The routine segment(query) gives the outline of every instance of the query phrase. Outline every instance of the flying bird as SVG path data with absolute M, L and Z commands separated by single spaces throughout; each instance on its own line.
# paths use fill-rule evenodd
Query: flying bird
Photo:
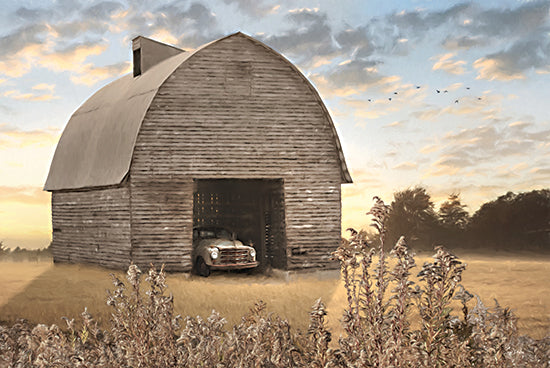
M 399 92 L 394 92 L 394 95 L 397 95 L 398 93 Z
M 437 94 L 438 93 L 442 92 L 440 90 L 436 90 Z
M 416 89 L 420 89 L 422 87 L 417 85 L 416 88 Z
M 393 99 L 391 97 L 387 99 L 390 101 Z
M 470 90 L 470 87 L 466 87 L 467 90 Z
M 459 103 L 459 100 L 458 99 L 453 102 L 458 103 Z
M 442 92 L 447 93 L 448 93 L 448 90 L 445 90 Z

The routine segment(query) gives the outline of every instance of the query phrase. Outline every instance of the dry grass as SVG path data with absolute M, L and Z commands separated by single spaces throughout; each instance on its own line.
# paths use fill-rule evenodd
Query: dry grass
M 515 316 L 506 308 L 487 309 L 480 301 L 472 303 L 472 297 L 459 286 L 465 266 L 451 254 L 441 249 L 416 272 L 414 268 L 415 260 L 401 240 L 389 255 L 381 249 L 377 256 L 359 239 L 355 239 L 348 245 L 343 245 L 335 254 L 342 263 L 342 281 L 346 287 L 343 304 L 338 290 L 331 290 L 333 309 L 345 305 L 343 316 L 343 333 L 336 341 L 326 321 L 327 309 L 321 299 L 317 299 L 309 309 L 308 319 L 298 314 L 297 323 L 307 321 L 307 333 L 296 333 L 287 319 L 267 313 L 265 302 L 257 303 L 232 327 L 220 313 L 212 312 L 206 317 L 181 317 L 175 313 L 174 299 L 167 295 L 166 274 L 150 269 L 144 285 L 139 268 L 130 266 L 124 283 L 122 275 L 113 275 L 111 287 L 106 300 L 111 312 L 109 328 L 101 329 L 86 309 L 77 320 L 65 319 L 65 333 L 58 326 L 18 322 L 9 327 L 0 326 L 0 365 L 19 366 L 63 367 L 86 366 L 111 367 L 190 366 L 221 367 L 355 367 L 360 366 L 425 367 L 546 367 L 550 358 L 550 335 L 544 339 L 534 340 L 517 333 Z M 233 302 L 241 307 L 251 291 L 269 297 L 285 295 L 276 305 L 293 304 L 291 291 L 298 285 L 297 300 L 304 302 L 307 289 L 324 283 L 337 287 L 340 280 L 315 280 L 303 276 L 289 284 L 264 277 L 251 279 L 241 275 L 220 278 L 183 280 L 181 275 L 172 275 L 173 292 L 180 288 L 189 293 L 180 295 L 185 311 L 187 298 L 192 297 L 211 306 L 214 300 L 230 307 Z M 93 281 L 81 278 L 85 270 L 76 266 L 58 266 L 46 271 L 32 281 L 26 289 L 39 293 L 42 303 L 57 299 L 41 280 L 58 282 L 57 289 L 63 294 L 63 288 L 73 284 L 79 286 L 77 293 L 69 297 L 89 297 L 86 286 Z M 23 292 L 10 299 L 2 310 L 6 310 Z M 413 274 L 418 274 L 415 287 L 410 281 Z M 284 305 L 281 313 L 294 313 Z M 447 308 L 461 300 L 455 309 Z M 40 305 L 35 302 L 34 309 L 40 309 Z M 83 300 L 72 299 L 77 305 Z M 95 268 L 89 274 L 102 271 Z
M 207 279 L 183 274 L 167 274 L 168 292 L 174 294 L 174 307 L 177 313 L 184 315 L 207 317 L 214 308 L 227 319 L 229 325 L 235 325 L 254 303 L 261 299 L 267 304 L 268 310 L 288 319 L 292 326 L 303 330 L 307 329 L 308 323 L 307 318 L 311 305 L 320 297 L 324 300 L 331 300 L 339 281 L 329 277 L 320 278 L 310 275 L 299 276 L 288 283 L 281 279 L 264 276 L 252 276 L 244 274 L 217 272 Z M 0 284 L 6 285 L 15 292 L 0 293 L 0 321 L 14 321 L 18 318 L 24 318 L 33 323 L 60 324 L 62 316 L 73 318 L 79 316 L 86 306 L 101 326 L 107 327 L 111 311 L 105 302 L 107 290 L 113 287 L 109 275 L 113 271 L 91 266 L 24 262 L 13 263 L 1 262 Z M 124 272 L 116 271 L 117 276 L 123 278 Z M 17 284 L 19 288 L 16 293 L 11 284 Z
M 340 320 L 346 304 L 344 284 L 332 278 L 321 279 L 311 275 L 296 276 L 288 283 L 281 279 L 232 273 L 217 273 L 207 279 L 171 273 L 167 277 L 168 291 L 174 295 L 174 307 L 177 314 L 208 317 L 213 308 L 225 317 L 230 325 L 238 323 L 242 315 L 258 300 L 266 302 L 268 310 L 288 319 L 293 328 L 307 329 L 307 316 L 314 301 L 320 297 L 327 305 L 329 326 L 337 337 L 342 330 Z M 25 318 L 34 323 L 59 324 L 62 316 L 76 317 L 87 307 L 103 327 L 108 320 L 111 312 L 105 302 L 106 290 L 113 287 L 109 275 L 111 271 L 96 267 L 80 265 L 54 265 L 48 262 L 0 262 L 0 283 L 3 289 L 0 295 L 0 320 L 13 321 L 19 318 Z M 503 305 L 510 307 L 519 318 L 519 332 L 539 339 L 550 333 L 550 257 L 507 254 L 494 257 L 469 254 L 458 254 L 468 266 L 463 276 L 462 284 L 469 290 L 476 293 L 487 305 L 492 305 L 495 298 Z M 417 265 L 421 265 L 431 258 L 425 254 L 416 257 Z M 119 277 L 123 277 L 124 272 L 115 272 Z M 418 273 L 418 266 L 411 274 Z
M 541 338 L 550 334 L 550 257 L 537 255 L 515 257 L 511 255 L 491 257 L 487 256 L 475 256 L 467 255 L 461 258 L 469 265 L 463 276 L 463 286 L 479 295 L 489 305 L 496 298 L 501 305 L 510 307 L 519 319 L 518 324 L 520 333 L 529 335 L 535 338 Z

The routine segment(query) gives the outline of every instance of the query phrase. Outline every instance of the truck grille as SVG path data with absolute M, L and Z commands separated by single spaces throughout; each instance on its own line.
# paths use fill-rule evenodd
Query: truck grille
M 223 264 L 241 263 L 245 263 L 249 262 L 249 257 L 248 250 L 236 249 L 220 249 L 220 255 L 219 262 Z

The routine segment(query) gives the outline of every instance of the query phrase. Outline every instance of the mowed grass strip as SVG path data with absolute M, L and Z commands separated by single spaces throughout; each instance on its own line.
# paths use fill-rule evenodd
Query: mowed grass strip
M 207 279 L 185 274 L 169 274 L 167 278 L 168 291 L 174 295 L 175 312 L 182 315 L 207 317 L 214 309 L 227 319 L 229 327 L 237 323 L 253 304 L 260 299 L 267 303 L 268 310 L 288 319 L 294 329 L 307 330 L 309 308 L 319 296 L 327 303 L 329 325 L 338 337 L 341 330 L 339 321 L 347 302 L 344 288 L 336 277 L 320 277 L 314 274 L 297 275 L 287 282 L 279 278 L 235 273 L 217 272 Z M 91 266 L 77 265 L 55 265 L 44 262 L 0 262 L 0 282 L 3 290 L 0 294 L 0 321 L 13 321 L 18 318 L 25 318 L 34 323 L 56 324 L 63 325 L 62 316 L 77 319 L 85 307 L 107 329 L 111 310 L 106 304 L 106 290 L 113 289 L 109 273 L 114 273 L 125 282 L 125 273 Z M 518 257 L 513 255 L 487 256 L 458 253 L 462 261 L 468 264 L 462 283 L 467 290 L 480 296 L 486 306 L 493 307 L 495 297 L 502 306 L 510 307 L 519 318 L 519 332 L 539 339 L 550 333 L 550 258 L 535 255 Z M 421 255 L 415 258 L 417 266 L 412 272 L 414 277 L 424 262 L 432 259 L 427 255 Z

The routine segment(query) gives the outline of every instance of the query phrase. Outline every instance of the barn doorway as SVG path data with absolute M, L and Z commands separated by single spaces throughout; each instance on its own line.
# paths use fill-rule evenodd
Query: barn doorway
M 257 253 L 257 259 L 260 263 L 258 270 L 263 271 L 269 268 L 287 269 L 284 202 L 283 187 L 283 179 L 194 179 L 193 226 L 221 226 L 235 232 L 240 240 L 245 244 L 252 243 Z

